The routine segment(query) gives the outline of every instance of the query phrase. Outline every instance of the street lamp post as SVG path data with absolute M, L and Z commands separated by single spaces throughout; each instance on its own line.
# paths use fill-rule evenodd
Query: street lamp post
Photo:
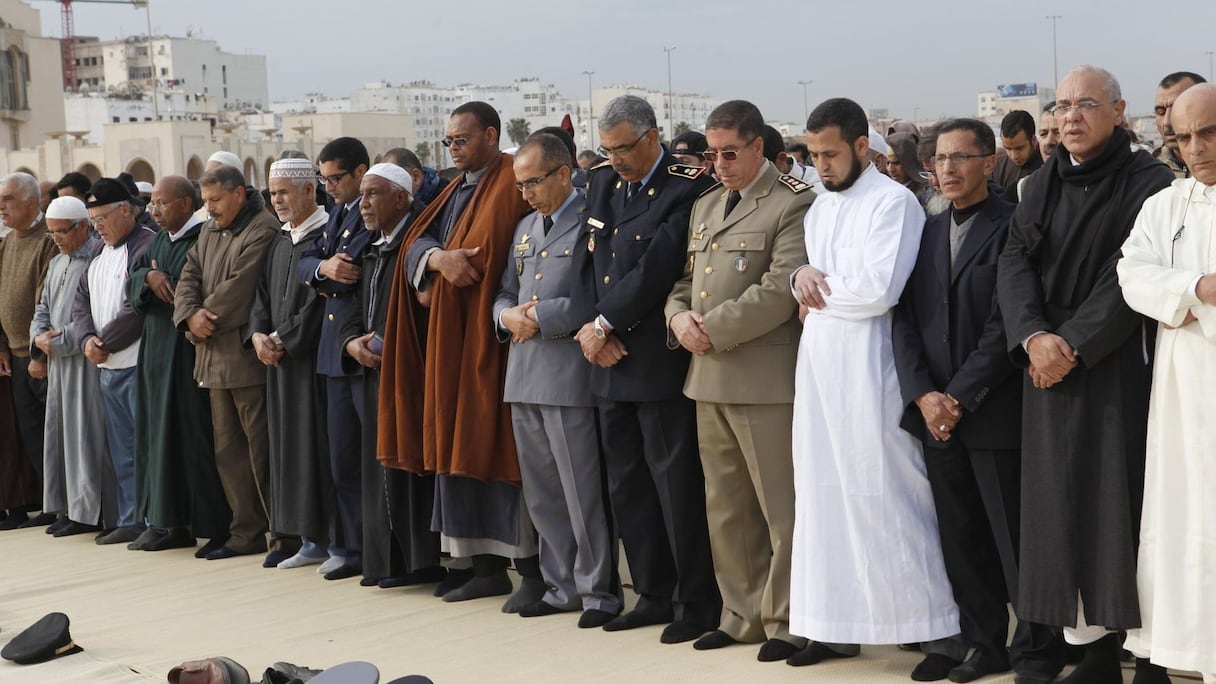
M 1052 25 L 1053 57 L 1053 72 L 1054 82 L 1053 87 L 1058 91 L 1058 57 L 1056 33 L 1056 22 L 1059 18 L 1063 18 L 1062 15 L 1049 15 L 1045 18 L 1051 21 Z
M 667 56 L 668 87 L 668 143 L 674 138 L 674 126 L 673 122 L 674 110 L 674 99 L 672 83 L 671 58 L 671 53 L 678 47 L 672 46 L 663 48 Z
M 804 126 L 806 125 L 806 121 L 809 120 L 808 88 L 809 85 L 814 82 L 811 80 L 799 80 L 798 84 L 802 85 L 804 94 Z
M 588 141 L 588 149 L 596 150 L 595 140 L 594 115 L 592 95 L 592 83 L 591 76 L 596 72 L 588 70 L 585 70 L 581 73 L 587 77 L 588 87 Z
M 1216 51 L 1209 50 L 1205 52 L 1209 59 L 1209 81 L 1216 81 L 1216 73 L 1213 69 L 1213 56 Z

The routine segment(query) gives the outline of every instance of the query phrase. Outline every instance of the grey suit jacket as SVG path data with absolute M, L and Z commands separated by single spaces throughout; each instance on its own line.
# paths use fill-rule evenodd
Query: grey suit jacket
M 578 276 L 572 267 L 575 244 L 586 206 L 583 194 L 579 189 L 578 196 L 559 216 L 548 235 L 544 234 L 542 217 L 537 211 L 525 216 L 517 226 L 508 261 L 494 305 L 493 315 L 499 339 L 504 342 L 510 339 L 510 333 L 497 324 L 503 311 L 522 302 L 533 301 L 541 332 L 521 344 L 512 343 L 508 358 L 503 401 L 510 403 L 527 403 L 558 406 L 591 406 L 595 403 L 589 391 L 591 364 L 585 360 L 573 335 L 582 324 L 594 317 L 595 311 L 576 311 L 570 295 Z

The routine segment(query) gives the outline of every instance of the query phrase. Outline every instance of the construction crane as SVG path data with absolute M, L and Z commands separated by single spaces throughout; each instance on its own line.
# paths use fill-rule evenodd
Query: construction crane
M 75 92 L 78 87 L 76 76 L 75 53 L 75 36 L 73 10 L 73 4 L 83 2 L 93 3 L 130 5 L 135 9 L 145 9 L 148 19 L 149 59 L 151 59 L 151 26 L 149 0 L 51 0 L 61 5 L 61 29 L 62 33 L 61 48 L 62 67 L 65 91 Z M 152 77 L 155 90 L 155 72 Z

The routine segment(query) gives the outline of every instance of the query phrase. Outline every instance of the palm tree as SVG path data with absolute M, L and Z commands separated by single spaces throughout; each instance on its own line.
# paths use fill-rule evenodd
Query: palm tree
M 525 118 L 514 118 L 509 121 L 506 129 L 509 137 L 516 146 L 521 145 L 526 140 L 530 133 L 530 124 Z

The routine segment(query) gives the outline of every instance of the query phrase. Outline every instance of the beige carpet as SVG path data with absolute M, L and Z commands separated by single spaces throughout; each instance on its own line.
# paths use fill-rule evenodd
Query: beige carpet
M 730 682 L 905 683 L 919 656 L 888 647 L 865 647 L 860 658 L 804 668 L 755 662 L 756 646 L 737 646 L 713 652 L 695 652 L 690 644 L 660 645 L 658 627 L 614 633 L 576 628 L 577 614 L 527 619 L 500 613 L 501 598 L 448 605 L 430 595 L 431 587 L 389 590 L 360 587 L 356 579 L 327 583 L 311 567 L 292 570 L 262 569 L 260 556 L 216 561 L 195 560 L 190 549 L 151 553 L 94 545 L 91 535 L 53 540 L 38 529 L 0 533 L 0 646 L 49 611 L 62 611 L 70 617 L 72 635 L 85 652 L 31 667 L 0 661 L 0 684 L 164 682 L 168 669 L 182 661 L 217 655 L 229 656 L 246 666 L 255 682 L 275 660 L 321 668 L 352 660 L 367 660 L 379 666 L 382 683 L 407 674 L 425 674 L 440 684 L 456 682 L 664 682 Z M 1012 676 L 983 681 L 1012 682 Z

